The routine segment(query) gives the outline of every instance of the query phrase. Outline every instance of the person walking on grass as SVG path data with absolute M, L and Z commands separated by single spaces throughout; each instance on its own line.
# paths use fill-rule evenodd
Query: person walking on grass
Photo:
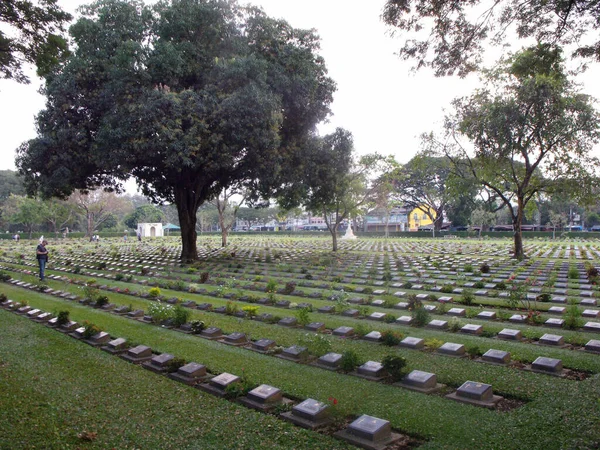
M 45 269 L 48 259 L 48 251 L 45 246 L 49 243 L 44 239 L 37 247 L 36 252 L 36 256 L 38 261 L 39 267 L 39 271 L 40 281 L 45 281 Z

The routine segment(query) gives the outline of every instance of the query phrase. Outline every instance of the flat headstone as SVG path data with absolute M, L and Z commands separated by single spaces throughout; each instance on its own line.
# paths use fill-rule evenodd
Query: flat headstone
M 177 372 L 168 374 L 170 378 L 171 378 L 189 385 L 193 385 L 207 378 L 206 366 L 195 362 L 190 362 L 178 368 Z
M 283 413 L 281 416 L 285 419 L 305 428 L 314 429 L 330 422 L 329 417 L 330 406 L 324 403 L 310 398 L 305 400 L 297 405 L 293 406 L 291 412 Z
M 330 314 L 334 312 L 335 310 L 336 309 L 332 306 L 328 305 L 321 307 L 316 310 L 320 313 L 323 313 Z
M 549 358 L 545 357 L 539 357 L 532 363 L 531 368 L 532 370 L 538 372 L 554 374 L 560 374 L 563 368 L 562 361 L 558 359 Z
M 126 353 L 121 355 L 120 354 L 121 358 L 134 363 L 141 363 L 149 360 L 153 357 L 151 348 L 147 346 L 143 345 L 138 345 L 138 346 L 128 349 Z
M 107 344 L 110 340 L 110 336 L 107 332 L 101 331 L 92 336 L 89 340 L 89 343 L 94 346 L 102 345 Z
M 278 357 L 298 362 L 301 361 L 306 360 L 309 356 L 307 348 L 297 345 L 295 345 L 284 349 L 281 354 L 277 355 Z
M 483 331 L 483 327 L 481 325 L 473 324 L 466 324 L 459 330 L 463 333 L 477 335 L 481 335 Z
M 317 360 L 316 364 L 321 367 L 330 370 L 336 370 L 340 366 L 342 355 L 334 352 L 330 352 L 322 356 Z
M 600 332 L 600 322 L 592 322 L 590 321 L 585 323 L 582 329 L 585 331 L 598 332 Z
M 215 339 L 219 339 L 221 338 L 223 334 L 221 329 L 217 327 L 209 327 L 205 329 L 198 335 L 201 337 L 212 340 Z
M 441 320 L 436 319 L 432 320 L 427 324 L 427 328 L 442 330 L 444 330 L 448 329 L 448 323 L 449 322 Z
M 237 376 L 226 372 L 221 374 L 210 379 L 209 383 L 205 383 L 198 385 L 201 389 L 212 394 L 220 397 L 224 397 L 226 393 L 227 386 L 240 382 L 241 378 Z
M 332 334 L 336 336 L 346 336 L 346 337 L 354 335 L 354 329 L 351 327 L 346 326 L 342 326 L 333 330 Z
M 334 435 L 354 445 L 369 449 L 383 449 L 388 445 L 397 440 L 399 436 L 391 432 L 391 427 L 390 422 L 385 420 L 366 415 L 362 415 L 348 426 L 346 429 L 336 433 Z
M 124 352 L 127 348 L 127 343 L 126 339 L 122 338 L 118 338 L 107 342 L 107 344 L 101 349 L 103 350 L 110 353 L 114 354 Z
M 548 309 L 548 313 L 553 314 L 564 314 L 566 310 L 566 308 L 565 307 L 553 306 Z
M 294 327 L 296 326 L 298 322 L 296 318 L 294 317 L 285 317 L 278 321 L 278 325 L 283 326 L 290 327 Z
M 148 361 L 145 362 L 141 365 L 145 368 L 153 371 L 159 373 L 165 372 L 166 368 L 170 361 L 172 361 L 175 357 L 174 355 L 167 353 L 162 353 L 162 354 L 154 356 Z
M 597 353 L 600 353 L 600 340 L 591 340 L 586 343 L 585 348 L 586 351 Z
M 520 330 L 512 329 L 507 329 L 505 328 L 498 333 L 497 337 L 501 339 L 510 340 L 521 340 L 522 338 L 522 333 Z
M 597 300 L 595 299 L 582 299 L 579 304 L 584 307 L 595 306 L 597 305 Z
M 563 319 L 555 318 L 550 318 L 544 322 L 544 325 L 549 327 L 560 328 L 563 326 L 565 321 Z
M 304 328 L 307 330 L 317 333 L 317 332 L 321 332 L 325 330 L 325 324 L 321 322 L 314 322 L 307 324 Z
M 466 312 L 467 311 L 463 308 L 450 308 L 452 309 L 448 310 L 447 314 L 453 316 L 457 316 L 461 317 L 465 316 Z
M 500 364 L 508 364 L 510 360 L 510 353 L 502 350 L 491 349 L 482 355 L 482 360 L 489 363 Z
M 478 312 L 477 317 L 478 319 L 489 320 L 495 320 L 497 316 L 496 312 L 492 311 L 483 311 L 479 313 Z
M 406 296 L 406 292 L 402 291 L 396 291 L 393 295 L 397 297 L 401 298 Z
M 397 318 L 395 322 L 396 324 L 405 325 L 411 325 L 414 319 L 410 316 L 401 316 Z
M 526 321 L 527 317 L 528 316 L 517 314 L 513 314 L 508 320 L 514 323 L 523 323 Z
M 567 302 L 567 298 L 565 296 L 559 295 L 552 295 L 550 301 L 553 303 L 559 303 L 563 304 Z
M 582 312 L 582 317 L 591 318 L 598 318 L 600 315 L 600 311 L 596 310 L 587 309 Z
M 374 312 L 368 316 L 368 319 L 378 321 L 383 321 L 386 315 L 385 313 L 379 312 Z
M 403 378 L 400 384 L 406 387 L 411 388 L 417 390 L 421 392 L 429 393 L 433 392 L 441 387 L 437 382 L 437 377 L 435 374 L 427 372 L 417 370 L 413 370 Z
M 409 305 L 407 302 L 399 302 L 393 307 L 396 309 L 400 309 L 404 310 L 408 309 Z
M 492 386 L 487 384 L 470 381 L 467 381 L 457 389 L 457 392 L 449 394 L 445 397 L 458 401 L 488 408 L 494 408 L 497 403 L 503 399 L 502 397 L 493 395 Z
M 539 338 L 539 344 L 555 346 L 560 346 L 564 345 L 564 337 L 560 335 L 548 334 L 548 333 Z
M 365 340 L 373 342 L 379 342 L 381 339 L 381 333 L 378 331 L 372 331 L 370 332 L 364 336 L 363 335 L 363 340 Z
M 261 339 L 256 341 L 252 342 L 252 349 L 257 351 L 260 352 L 268 352 L 268 351 L 276 346 L 276 342 L 274 340 L 268 339 Z
M 447 342 L 440 346 L 437 351 L 438 353 L 450 356 L 458 356 L 456 357 L 464 356 L 466 352 L 464 345 L 462 344 Z
M 342 316 L 350 317 L 354 317 L 354 318 L 358 317 L 360 312 L 358 310 L 354 309 L 348 309 L 342 312 Z
M 415 349 L 423 349 L 424 347 L 424 339 L 420 338 L 412 337 L 405 337 L 399 344 L 400 347 Z
M 269 385 L 263 384 L 249 391 L 245 398 L 240 399 L 241 402 L 247 406 L 260 410 L 267 411 L 283 401 L 283 396 L 281 390 Z
M 368 361 L 363 364 L 357 368 L 357 374 L 369 378 L 380 379 L 387 375 L 383 367 L 382 363 L 374 361 Z

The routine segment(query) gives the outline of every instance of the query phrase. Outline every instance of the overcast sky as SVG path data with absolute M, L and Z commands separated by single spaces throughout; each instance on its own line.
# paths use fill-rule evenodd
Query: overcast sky
M 435 78 L 429 71 L 410 72 L 411 63 L 402 61 L 394 54 L 401 45 L 401 41 L 388 35 L 380 17 L 385 0 L 257 0 L 250 3 L 262 6 L 268 15 L 286 20 L 294 27 L 316 29 L 321 38 L 321 53 L 326 62 L 330 75 L 338 84 L 332 107 L 333 115 L 325 126 L 320 127 L 321 133 L 328 133 L 336 127 L 346 128 L 353 133 L 356 150 L 361 153 L 376 152 L 395 155 L 400 162 L 407 162 L 419 149 L 419 135 L 424 132 L 440 130 L 444 113 L 453 98 L 469 94 L 477 84 L 476 75 L 466 79 L 452 78 Z M 44 98 L 36 92 L 41 82 L 33 77 L 31 85 L 20 85 L 12 81 L 0 80 L 0 169 L 14 169 L 15 150 L 22 142 L 35 136 L 34 117 L 44 105 Z M 597 64 L 581 78 L 585 92 L 600 99 L 600 69 Z M 58 0 L 59 5 L 72 12 L 81 4 L 88 3 L 78 0 Z

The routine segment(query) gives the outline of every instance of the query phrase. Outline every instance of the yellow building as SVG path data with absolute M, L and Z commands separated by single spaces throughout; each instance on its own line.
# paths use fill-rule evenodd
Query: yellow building
M 416 208 L 411 211 L 408 217 L 409 223 L 409 231 L 418 231 L 419 227 L 427 226 L 433 224 L 433 221 L 430 217 L 426 212 L 427 210 L 434 218 L 436 217 L 435 212 L 432 208 L 423 205 Z

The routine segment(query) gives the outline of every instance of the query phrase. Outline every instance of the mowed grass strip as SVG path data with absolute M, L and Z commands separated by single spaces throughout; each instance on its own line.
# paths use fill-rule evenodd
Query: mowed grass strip
M 400 353 L 414 355 L 415 359 L 408 357 L 412 368 L 424 369 L 419 364 L 435 365 L 442 382 L 445 378 L 488 382 L 507 391 L 518 392 L 530 401 L 520 408 L 506 413 L 491 411 L 456 403 L 441 397 L 410 392 L 399 388 L 292 363 L 267 356 L 155 327 L 61 300 L 25 291 L 32 305 L 48 310 L 69 309 L 74 319 L 80 321 L 86 319 L 100 325 L 112 334 L 151 346 L 154 350 L 171 353 L 189 360 L 203 363 L 214 373 L 228 372 L 240 374 L 244 371 L 252 382 L 271 384 L 296 397 L 324 400 L 331 396 L 337 399 L 340 412 L 357 415 L 364 413 L 389 420 L 392 426 L 409 434 L 427 439 L 426 448 L 514 448 L 514 443 L 530 448 L 588 448 L 600 440 L 600 429 L 598 425 L 598 411 L 600 395 L 600 379 L 597 374 L 582 382 L 557 379 L 552 377 L 418 352 L 405 351 Z M 353 348 L 360 349 L 365 357 L 371 350 L 375 359 L 384 348 L 363 342 L 347 341 Z M 80 350 L 89 351 L 86 345 L 65 337 L 69 341 L 76 345 L 67 359 L 77 358 Z M 153 402 L 151 407 L 161 410 L 160 403 Z M 13 313 L 3 312 L 1 316 Z
M 351 448 L 339 440 L 293 426 L 274 417 L 256 412 L 146 371 L 48 328 L 6 311 L 0 310 L 0 449 L 124 449 L 128 448 L 147 449 L 337 449 Z M 82 433 L 93 440 L 82 440 Z

